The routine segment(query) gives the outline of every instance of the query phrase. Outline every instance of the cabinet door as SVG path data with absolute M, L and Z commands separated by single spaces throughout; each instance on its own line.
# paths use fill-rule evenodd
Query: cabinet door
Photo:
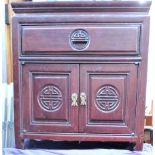
M 136 98 L 137 76 L 137 66 L 134 64 L 92 64 L 80 65 L 80 92 L 84 92 L 86 95 L 86 105 L 80 105 L 79 118 L 80 126 L 80 132 L 92 133 L 121 134 L 129 134 L 133 135 L 135 127 L 135 121 L 134 123 L 136 111 Z
M 21 66 L 21 82 L 20 80 L 21 88 L 21 114 L 20 112 L 21 118 L 21 129 L 28 133 L 34 132 L 36 133 L 61 132 L 77 132 L 78 128 L 78 106 L 72 106 L 71 97 L 73 93 L 78 93 L 79 89 L 79 66 L 72 64 L 73 65 L 67 64 L 26 64 Z

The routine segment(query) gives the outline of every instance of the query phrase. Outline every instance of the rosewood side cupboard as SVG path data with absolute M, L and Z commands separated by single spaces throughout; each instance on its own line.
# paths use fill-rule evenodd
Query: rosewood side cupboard
M 75 1 L 35 2 L 28 2 L 12 3 L 12 7 L 15 14 L 13 18 L 12 27 L 13 71 L 14 69 L 14 97 L 15 119 L 15 126 L 16 148 L 23 148 L 23 142 L 24 138 L 33 139 L 64 140 L 65 141 L 91 141 L 114 142 L 128 142 L 135 143 L 135 150 L 141 150 L 143 142 L 144 122 L 145 97 L 147 65 L 149 34 L 149 17 L 148 13 L 151 4 L 150 0 L 142 1 L 144 2 L 129 0 L 121 0 L 95 1 L 89 0 L 87 1 Z

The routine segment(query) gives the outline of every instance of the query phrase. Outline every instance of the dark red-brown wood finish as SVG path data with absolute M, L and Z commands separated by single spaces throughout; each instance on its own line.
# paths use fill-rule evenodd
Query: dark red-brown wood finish
M 138 1 L 123 0 L 113 1 L 114 0 L 96 2 L 87 0 L 89 1 L 47 2 L 33 2 L 11 3 L 15 13 L 12 24 L 12 39 L 13 59 L 14 83 L 15 130 L 16 142 L 16 148 L 23 148 L 23 141 L 25 138 L 36 139 L 65 140 L 70 141 L 98 141 L 129 142 L 136 143 L 136 150 L 142 150 L 144 121 L 145 98 L 146 82 L 147 62 L 149 35 L 149 17 L 148 12 L 152 1 L 147 0 L 140 4 Z

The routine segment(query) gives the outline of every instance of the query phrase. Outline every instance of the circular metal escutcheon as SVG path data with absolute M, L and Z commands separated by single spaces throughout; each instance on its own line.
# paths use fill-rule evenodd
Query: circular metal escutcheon
M 70 45 L 73 50 L 82 51 L 88 48 L 88 47 L 90 43 L 90 39 L 89 35 L 87 31 L 82 29 L 78 29 L 76 30 L 75 30 L 71 33 L 69 43 L 70 41 Z

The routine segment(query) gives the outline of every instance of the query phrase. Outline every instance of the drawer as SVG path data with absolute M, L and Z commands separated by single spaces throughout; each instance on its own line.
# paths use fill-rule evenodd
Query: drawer
M 61 53 L 68 54 L 84 54 L 88 53 L 93 54 L 101 53 L 106 54 L 136 54 L 139 52 L 140 32 L 140 25 L 128 24 L 120 24 L 90 25 L 70 25 L 48 26 L 22 26 L 22 54 L 57 54 Z

